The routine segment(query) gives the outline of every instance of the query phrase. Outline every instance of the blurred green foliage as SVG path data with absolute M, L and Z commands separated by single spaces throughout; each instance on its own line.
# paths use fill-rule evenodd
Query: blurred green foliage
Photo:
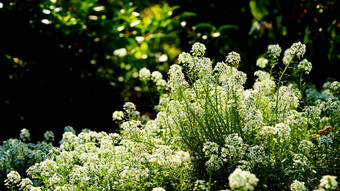
M 41 22 L 52 26 L 63 34 L 71 39 L 67 44 L 59 44 L 63 48 L 68 48 L 73 50 L 76 55 L 81 54 L 85 54 L 88 58 L 87 62 L 83 64 L 84 71 L 81 75 L 97 75 L 110 81 L 113 85 L 117 85 L 124 88 L 121 93 L 125 98 L 131 95 L 132 88 L 136 86 L 134 79 L 138 77 L 138 70 L 146 66 L 155 70 L 166 71 L 169 62 L 172 62 L 179 52 L 177 38 L 178 18 L 172 15 L 173 11 L 177 7 L 171 7 L 165 2 L 158 4 L 151 4 L 146 7 L 139 8 L 131 2 L 125 0 L 117 1 L 110 1 L 102 2 L 94 0 L 78 1 L 80 0 L 60 1 L 52 1 L 48 0 L 41 3 L 42 12 L 46 14 L 46 18 L 42 19 Z M 95 71 L 87 71 L 86 65 L 95 65 Z

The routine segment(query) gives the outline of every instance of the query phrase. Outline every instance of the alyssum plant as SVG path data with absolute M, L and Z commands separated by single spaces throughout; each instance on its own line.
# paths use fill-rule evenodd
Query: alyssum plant
M 339 158 L 339 126 L 340 120 L 339 81 L 326 84 L 323 91 L 319 92 L 311 87 L 304 91 L 301 80 L 294 84 L 282 83 L 288 71 L 295 68 L 301 79 L 312 67 L 309 61 L 303 59 L 306 48 L 302 43 L 295 43 L 284 53 L 282 61 L 284 67 L 278 80 L 273 79 L 273 67 L 280 65 L 281 49 L 278 45 L 269 45 L 267 58 L 260 58 L 256 65 L 269 71 L 256 71 L 257 80 L 251 89 L 243 89 L 247 76 L 236 68 L 240 61 L 240 55 L 235 52 L 229 53 L 225 62 L 212 63 L 210 59 L 204 56 L 206 50 L 203 44 L 195 42 L 190 53 L 181 53 L 177 63 L 171 66 L 168 74 L 169 78 L 166 82 L 159 71 L 150 72 L 146 67 L 139 71 L 140 78 L 147 86 L 153 80 L 160 94 L 157 117 L 150 121 L 140 116 L 133 103 L 127 102 L 124 106 L 124 111 L 113 112 L 113 119 L 120 124 L 120 134 L 99 133 L 91 131 L 83 132 L 77 135 L 70 132 L 65 133 L 60 146 L 52 148 L 45 160 L 30 167 L 27 171 L 28 178 L 23 178 L 13 169 L 8 169 L 6 184 L 10 188 L 19 187 L 23 190 L 221 190 L 225 189 L 238 190 L 334 190 L 338 188 L 337 182 Z M 303 96 L 305 104 L 301 106 Z

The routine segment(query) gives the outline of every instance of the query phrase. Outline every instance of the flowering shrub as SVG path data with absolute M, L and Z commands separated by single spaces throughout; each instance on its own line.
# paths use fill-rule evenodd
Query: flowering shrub
M 54 138 L 53 132 L 48 131 L 44 134 L 45 140 L 36 144 L 32 143 L 27 143 L 30 139 L 30 132 L 26 129 L 22 129 L 20 135 L 20 139 L 11 139 L 4 141 L 0 147 L 0 181 L 3 182 L 6 178 L 6 174 L 9 173 L 7 176 L 8 180 L 4 184 L 11 187 L 20 181 L 20 176 L 18 172 L 20 172 L 20 174 L 24 174 L 27 169 L 34 164 L 42 161 L 46 159 L 48 154 L 49 150 L 53 148 L 52 142 Z
M 25 189 L 58 190 L 217 190 L 225 189 L 240 190 L 333 190 L 339 188 L 336 179 L 339 161 L 339 129 L 340 105 L 337 81 L 327 85 L 320 93 L 311 87 L 304 92 L 299 85 L 283 83 L 289 71 L 302 61 L 309 67 L 300 67 L 302 73 L 311 69 L 310 63 L 302 60 L 306 49 L 305 45 L 296 42 L 286 51 L 282 59 L 283 69 L 277 80 L 274 80 L 273 67 L 281 64 L 281 48 L 277 45 L 269 45 L 267 58 L 262 58 L 257 65 L 265 70 L 255 72 L 257 79 L 252 88 L 244 89 L 246 74 L 236 68 L 242 59 L 236 51 L 228 54 L 225 62 L 212 63 L 210 59 L 204 56 L 207 50 L 202 43 L 195 43 L 190 53 L 179 54 L 178 64 L 173 64 L 168 73 L 169 80 L 165 81 L 162 74 L 156 71 L 152 72 L 146 68 L 140 69 L 139 76 L 146 86 L 150 86 L 152 81 L 156 86 L 160 95 L 156 118 L 151 120 L 142 117 L 133 103 L 128 102 L 123 106 L 123 110 L 114 112 L 112 117 L 120 126 L 120 134 L 112 133 L 85 131 L 77 135 L 73 132 L 65 132 L 59 146 L 51 149 L 46 159 L 27 168 L 27 177 L 18 181 L 15 171 L 10 171 L 5 184 L 10 187 L 21 186 Z M 305 103 L 302 105 L 302 94 L 305 94 Z

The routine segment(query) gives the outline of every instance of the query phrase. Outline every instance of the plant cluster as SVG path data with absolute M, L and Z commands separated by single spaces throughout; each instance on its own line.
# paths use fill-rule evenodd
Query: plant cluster
M 326 83 L 323 90 L 319 92 L 311 86 L 304 91 L 300 85 L 303 78 L 298 78 L 296 83 L 285 83 L 289 71 L 299 68 L 298 74 L 303 76 L 311 70 L 311 64 L 303 58 L 306 50 L 305 44 L 298 42 L 285 51 L 281 62 L 281 48 L 277 45 L 269 45 L 267 57 L 258 59 L 257 65 L 265 69 L 254 72 L 257 79 L 252 88 L 245 89 L 246 74 L 236 69 L 242 59 L 238 53 L 232 51 L 226 56 L 226 60 L 215 64 L 205 55 L 206 47 L 200 43 L 194 43 L 190 53 L 183 52 L 179 55 L 178 64 L 172 64 L 168 73 L 168 81 L 164 80 L 161 73 L 143 68 L 139 71 L 139 76 L 146 86 L 151 86 L 150 80 L 155 84 L 160 95 L 156 119 L 151 119 L 141 116 L 132 102 L 126 102 L 122 110 L 114 112 L 112 117 L 120 126 L 120 134 L 114 133 L 96 132 L 87 130 L 77 135 L 71 132 L 64 133 L 60 146 L 52 148 L 45 159 L 29 167 L 27 171 L 27 178 L 21 179 L 14 166 L 7 170 L 6 185 L 10 187 L 18 186 L 25 190 L 192 190 L 314 190 L 334 190 L 338 188 L 339 141 L 340 111 L 339 82 Z M 277 80 L 274 76 L 273 67 L 284 66 Z

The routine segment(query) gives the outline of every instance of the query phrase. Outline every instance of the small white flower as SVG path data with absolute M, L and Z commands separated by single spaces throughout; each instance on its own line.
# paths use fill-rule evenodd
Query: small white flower
M 139 72 L 139 76 L 140 80 L 145 81 L 149 80 L 151 75 L 150 70 L 148 70 L 148 69 L 144 67 L 145 68 L 142 68 Z
M 54 133 L 51 131 L 47 131 L 44 133 L 44 137 L 46 141 L 54 141 Z
M 124 112 L 122 111 L 114 111 L 112 115 L 113 121 L 119 121 L 123 120 L 124 116 Z
M 231 65 L 236 66 L 240 63 L 241 59 L 240 55 L 237 53 L 233 51 L 231 52 L 230 52 L 226 58 L 226 62 L 230 63 Z
M 281 52 L 282 51 L 280 46 L 277 44 L 273 45 L 269 45 L 267 51 L 268 56 L 272 57 L 273 58 L 278 58 L 280 56 Z
M 229 177 L 229 187 L 230 185 L 231 189 L 240 190 L 246 190 L 244 191 L 250 190 L 254 190 L 254 188 L 259 180 L 256 176 L 248 171 L 240 170 L 242 169 L 237 168 Z
M 153 81 L 154 82 L 158 83 L 156 82 L 160 80 L 163 78 L 162 72 L 161 74 L 159 71 L 158 71 L 154 71 L 153 73 L 152 71 L 151 78 Z
M 298 43 L 295 43 L 289 48 L 290 52 L 290 54 L 295 55 L 299 58 L 303 57 L 304 53 L 305 55 L 306 49 L 306 45 L 305 45 L 300 42 L 296 42 Z
M 324 148 L 331 147 L 331 145 L 333 142 L 333 140 L 329 137 L 326 135 L 322 135 L 319 139 L 319 145 L 317 146 Z
M 135 111 L 136 111 L 136 105 L 134 103 L 130 102 L 126 102 L 123 106 L 124 111 L 128 112 L 126 113 L 131 113 Z
M 4 182 L 6 187 L 7 186 L 9 188 L 13 185 L 19 183 L 19 182 L 21 179 L 21 178 L 20 174 L 16 171 L 12 171 L 14 170 L 10 171 L 7 175 L 7 179 Z
M 23 179 L 22 179 L 19 185 L 21 190 L 30 190 L 31 186 L 32 188 L 33 183 L 29 178 L 25 178 Z
M 305 71 L 306 74 L 309 74 L 312 68 L 312 66 L 311 62 L 310 62 L 306 59 L 302 60 L 300 63 L 299 61 L 298 67 L 300 70 Z
M 127 54 L 127 50 L 125 48 L 122 48 L 114 50 L 113 54 L 116 56 L 121 57 L 125 56 Z
M 324 175 L 320 181 L 320 187 L 324 188 L 328 190 L 336 190 L 338 187 L 338 182 L 336 180 L 337 177 L 336 176 L 326 175 L 325 176 Z
M 191 59 L 191 55 L 188 53 L 184 52 L 180 54 L 178 58 L 179 63 L 188 63 Z
M 141 23 L 141 21 L 139 20 L 137 20 L 133 22 L 130 24 L 130 27 L 133 27 Z
M 29 130 L 28 130 L 25 128 L 21 130 L 20 135 L 20 139 L 24 141 L 29 141 L 30 139 L 30 134 Z
M 204 44 L 197 42 L 193 44 L 192 49 L 193 50 L 191 50 L 194 56 L 204 56 L 206 48 Z
M 161 187 L 156 187 L 151 190 L 153 191 L 167 191 Z
M 265 68 L 268 63 L 268 59 L 264 58 L 259 58 L 258 60 L 257 58 L 256 65 L 257 66 L 261 68 Z
M 305 183 L 303 182 L 297 181 L 299 180 L 294 180 L 290 187 L 290 190 L 293 191 L 305 191 L 307 190 L 305 186 Z
M 314 146 L 312 142 L 307 140 L 302 140 L 299 145 L 299 149 L 304 153 L 307 154 L 305 153 L 310 153 L 312 150 Z

